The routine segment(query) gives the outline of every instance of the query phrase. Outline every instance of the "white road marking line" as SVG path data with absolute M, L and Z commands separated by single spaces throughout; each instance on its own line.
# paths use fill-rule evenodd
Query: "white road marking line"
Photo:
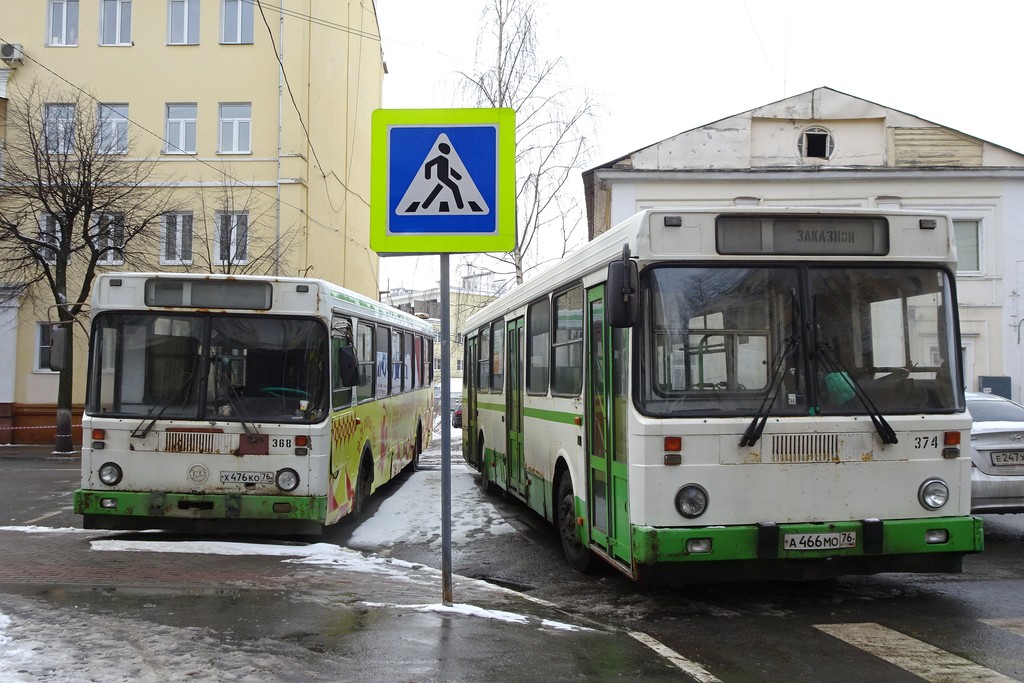
M 816 624 L 815 628 L 933 683 L 952 683 L 966 681 L 974 683 L 1016 683 L 1016 679 L 1011 678 L 960 657 L 876 623 Z
M 658 654 L 667 659 L 684 672 L 702 683 L 722 683 L 719 679 L 704 669 L 699 665 L 683 657 L 659 641 L 644 633 L 635 631 L 626 631 L 631 637 L 653 650 Z
M 1002 618 L 1000 619 L 984 619 L 978 620 L 982 623 L 1007 630 L 1017 635 L 1024 637 L 1024 619 L 1018 618 Z
M 31 525 L 38 522 L 60 514 L 64 511 L 62 510 L 58 510 L 43 515 L 36 518 L 24 521 L 19 524 L 26 525 Z

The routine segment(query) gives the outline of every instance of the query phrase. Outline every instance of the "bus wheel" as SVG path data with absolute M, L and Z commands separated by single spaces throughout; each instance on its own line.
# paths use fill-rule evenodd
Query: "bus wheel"
M 496 486 L 490 478 L 490 469 L 488 466 L 485 452 L 481 443 L 479 456 L 478 459 L 480 475 L 479 483 L 482 492 L 489 495 L 496 493 Z
M 412 460 L 407 467 L 408 471 L 414 472 L 420 469 L 420 457 L 422 450 L 422 429 L 421 427 L 417 429 L 417 433 L 415 439 L 414 454 Z
M 557 497 L 558 505 L 557 524 L 562 547 L 568 564 L 574 570 L 585 573 L 591 571 L 596 563 L 591 551 L 580 541 L 577 520 L 575 497 L 570 475 L 567 470 L 562 475 L 559 481 Z
M 365 463 L 360 466 L 354 493 L 354 501 L 352 511 L 352 515 L 354 519 L 361 519 L 365 510 L 367 502 L 369 498 L 371 489 L 371 482 L 370 468 Z

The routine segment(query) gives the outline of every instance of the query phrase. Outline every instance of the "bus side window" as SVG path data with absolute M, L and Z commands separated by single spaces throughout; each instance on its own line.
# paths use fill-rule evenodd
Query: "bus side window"
M 374 326 L 359 322 L 357 329 L 355 350 L 358 369 L 358 385 L 356 391 L 356 401 L 360 402 L 371 399 L 374 395 L 375 367 L 374 342 Z
M 549 313 L 550 307 L 549 300 L 545 298 L 529 306 L 527 318 L 527 357 L 528 361 L 527 382 L 527 391 L 532 394 L 544 395 L 548 393 L 550 354 L 550 332 Z
M 479 335 L 478 358 L 477 369 L 478 367 L 477 385 L 479 391 L 489 391 L 491 376 L 491 358 L 490 329 L 487 325 L 480 329 Z
M 402 360 L 402 333 L 393 329 L 391 337 L 391 394 L 397 394 L 403 392 L 404 380 Z
M 390 328 L 379 326 L 376 331 L 376 342 L 375 346 L 376 358 L 376 371 L 375 394 L 375 398 L 385 398 L 390 392 L 390 361 L 389 357 L 390 343 Z
M 583 345 L 583 290 L 581 286 L 576 286 L 554 297 L 553 301 L 554 337 L 553 341 L 552 394 L 566 396 L 579 395 L 582 389 Z
M 332 323 L 331 352 L 331 377 L 332 403 L 334 408 L 342 408 L 351 404 L 353 394 L 351 387 L 356 384 L 354 356 L 352 352 L 352 334 L 351 323 L 347 320 L 335 317 Z
M 500 392 L 503 390 L 504 348 L 504 321 L 499 321 L 492 324 L 491 331 L 492 346 L 491 363 L 491 387 L 494 392 Z
M 412 372 L 413 334 L 406 332 L 403 337 L 403 367 L 402 371 L 403 375 L 403 388 L 407 391 L 413 389 L 415 386 L 413 371 Z

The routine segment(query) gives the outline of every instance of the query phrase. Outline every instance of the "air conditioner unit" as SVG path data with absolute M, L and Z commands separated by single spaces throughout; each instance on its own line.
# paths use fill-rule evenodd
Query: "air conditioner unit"
M 9 66 L 22 63 L 24 54 L 21 44 L 4 43 L 0 45 L 0 59 Z

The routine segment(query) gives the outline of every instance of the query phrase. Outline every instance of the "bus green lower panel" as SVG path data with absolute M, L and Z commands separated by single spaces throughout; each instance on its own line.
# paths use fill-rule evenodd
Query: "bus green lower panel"
M 326 516 L 327 500 L 325 496 L 296 497 L 288 496 L 224 494 L 208 495 L 86 490 L 75 490 L 74 503 L 74 512 L 85 515 L 171 518 L 193 520 L 305 520 L 323 523 Z
M 787 560 L 948 553 L 971 553 L 983 550 L 982 520 L 975 517 L 945 517 L 940 518 L 811 524 L 753 525 L 722 527 L 684 528 L 659 528 L 635 525 L 633 529 L 633 561 L 638 565 L 711 561 L 748 560 Z M 823 549 L 786 549 L 786 536 L 790 535 L 790 545 L 794 546 L 800 535 L 821 535 L 823 545 L 835 539 L 837 544 L 843 533 L 856 535 L 855 545 Z M 710 550 L 706 552 L 688 551 L 688 542 L 693 541 L 700 547 L 699 539 L 710 539 Z

